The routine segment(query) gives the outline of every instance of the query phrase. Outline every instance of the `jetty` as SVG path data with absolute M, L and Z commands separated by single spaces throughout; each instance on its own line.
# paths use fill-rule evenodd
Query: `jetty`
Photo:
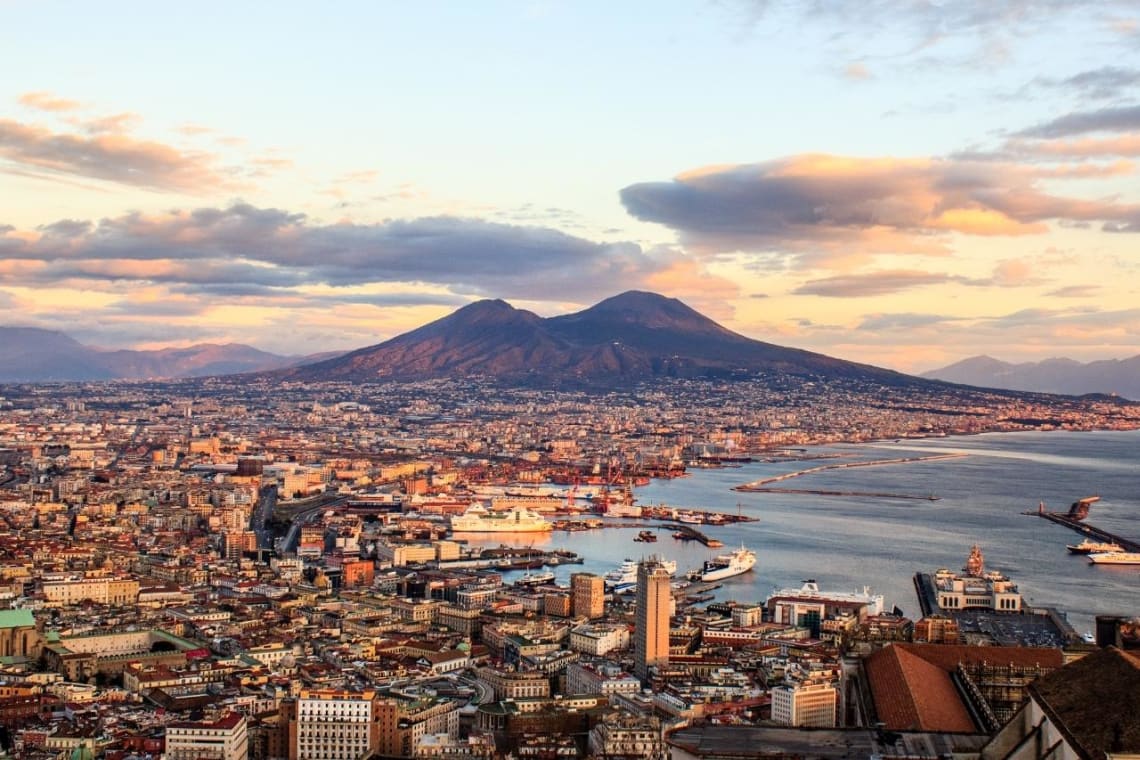
M 832 464 L 819 466 L 762 479 L 734 487 L 733 490 L 741 492 L 755 492 L 766 486 L 795 478 L 826 471 L 898 464 L 905 464 L 952 459 L 964 457 L 965 454 L 950 453 L 919 456 Z
M 1092 504 L 1099 500 L 1099 497 L 1087 497 L 1074 502 L 1067 513 L 1047 511 L 1042 501 L 1037 510 L 1024 512 L 1025 515 L 1038 516 L 1068 528 L 1102 543 L 1114 543 L 1118 545 L 1126 552 L 1140 552 L 1140 542 L 1120 536 L 1097 527 L 1084 521 L 1088 514 Z
M 939 496 L 931 495 L 921 495 L 879 492 L 850 491 L 808 489 L 797 489 L 764 486 L 748 488 L 748 492 L 759 493 L 771 493 L 834 496 L 846 496 L 874 498 L 933 501 L 941 500 Z M 734 490 L 746 490 L 739 487 Z
M 674 531 L 674 537 L 683 540 L 695 540 L 708 547 L 716 548 L 724 544 L 718 540 L 711 539 L 702 532 L 697 530 L 689 525 L 679 523 L 670 526 Z

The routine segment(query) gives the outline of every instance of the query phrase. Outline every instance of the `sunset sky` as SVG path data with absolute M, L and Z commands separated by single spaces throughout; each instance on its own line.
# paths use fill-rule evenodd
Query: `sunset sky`
M 0 323 L 58 329 L 91 346 L 144 348 L 234 340 L 278 353 L 303 354 L 375 344 L 480 298 L 501 298 L 546 317 L 579 309 L 627 289 L 672 295 L 749 337 L 917 373 L 980 353 L 1007 360 L 1126 358 L 1140 349 L 1140 2 L 1044 0 L 807 0 L 693 0 L 689 2 L 68 2 L 0 0 Z

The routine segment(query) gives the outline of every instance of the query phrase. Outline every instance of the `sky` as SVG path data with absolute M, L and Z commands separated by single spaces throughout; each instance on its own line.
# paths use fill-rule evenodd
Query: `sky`
M 53 328 L 95 347 L 142 349 L 235 341 L 289 356 L 355 348 L 383 341 L 481 298 L 501 298 L 545 317 L 575 311 L 631 288 L 673 296 L 748 337 L 913 373 L 981 354 L 1009 361 L 1128 358 L 1140 347 L 1140 0 L 804 0 L 426 2 L 0 2 L 0 324 Z

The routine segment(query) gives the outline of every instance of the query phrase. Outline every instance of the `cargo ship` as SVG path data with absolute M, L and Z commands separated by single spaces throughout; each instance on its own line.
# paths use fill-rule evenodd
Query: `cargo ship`
M 756 553 L 742 546 L 741 548 L 728 554 L 719 555 L 711 560 L 706 561 L 701 569 L 690 572 L 690 578 L 704 582 L 713 582 L 737 576 L 750 571 L 756 563 Z
M 516 507 L 504 512 L 490 512 L 478 504 L 466 510 L 462 515 L 452 517 L 450 525 L 453 532 L 547 532 L 553 530 L 553 525 L 538 514 L 524 507 Z

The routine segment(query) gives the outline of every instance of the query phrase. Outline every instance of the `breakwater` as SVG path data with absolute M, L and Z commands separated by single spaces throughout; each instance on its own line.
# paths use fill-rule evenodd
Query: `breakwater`
M 735 486 L 732 490 L 743 492 L 756 492 L 769 485 L 812 474 L 835 470 L 937 461 L 960 458 L 967 455 L 956 453 L 948 453 L 909 457 L 903 457 L 886 459 L 838 463 L 809 468 L 753 481 L 742 485 Z

